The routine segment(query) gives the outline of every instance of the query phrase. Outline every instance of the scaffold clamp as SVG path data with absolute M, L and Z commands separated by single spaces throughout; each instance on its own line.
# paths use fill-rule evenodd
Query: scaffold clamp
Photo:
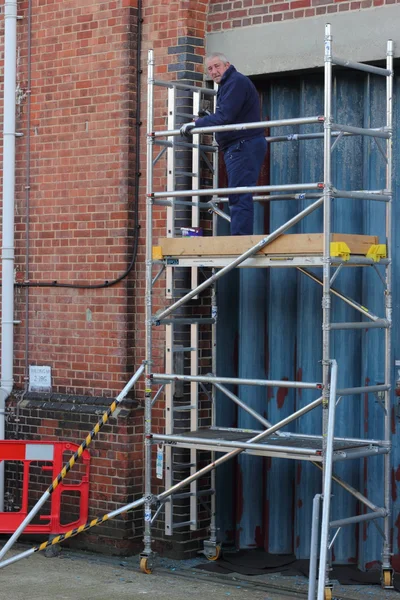
M 382 258 L 386 258 L 387 256 L 387 248 L 385 244 L 378 244 L 376 245 L 372 245 L 369 249 L 367 253 L 367 258 L 371 258 L 374 262 L 379 262 Z
M 332 257 L 339 257 L 346 261 L 350 259 L 350 249 L 348 245 L 344 242 L 331 242 L 330 245 L 330 253 Z
M 161 260 L 163 259 L 163 255 L 161 246 L 153 246 L 152 253 L 153 260 Z

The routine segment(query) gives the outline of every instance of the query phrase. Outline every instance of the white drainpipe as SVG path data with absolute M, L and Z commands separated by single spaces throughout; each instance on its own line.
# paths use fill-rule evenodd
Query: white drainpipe
M 17 48 L 17 1 L 5 0 L 4 67 L 4 112 L 3 135 L 3 185 L 2 238 L 2 281 L 1 304 L 2 310 L 1 333 L 1 373 L 0 396 L 0 440 L 5 439 L 5 402 L 13 389 L 14 311 L 14 214 L 15 180 L 16 100 L 16 70 Z M 4 461 L 0 466 L 0 511 L 4 511 Z

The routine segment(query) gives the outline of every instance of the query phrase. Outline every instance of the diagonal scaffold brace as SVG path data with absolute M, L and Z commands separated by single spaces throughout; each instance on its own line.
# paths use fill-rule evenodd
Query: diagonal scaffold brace
M 146 496 L 94 520 L 87 523 L 38 546 L 33 547 L 26 551 L 0 562 L 0 568 L 3 568 L 24 558 L 26 558 L 37 552 L 42 551 L 51 546 L 62 542 L 66 540 L 103 523 L 117 516 L 128 512 L 145 504 L 157 504 L 164 501 L 172 495 L 195 480 L 200 478 L 236 456 L 245 450 L 241 448 L 233 450 L 207 465 L 195 473 L 156 496 Z M 254 437 L 247 441 L 250 443 L 255 443 L 273 434 L 286 425 L 302 416 L 322 404 L 323 397 L 320 397 L 310 403 Z
M 68 473 L 79 459 L 103 426 L 110 418 L 118 406 L 138 380 L 143 373 L 145 368 L 143 363 L 129 381 L 98 422 L 66 464 L 42 496 L 31 510 L 17 529 L 0 551 L 0 560 L 4 557 L 7 551 L 12 547 L 24 530 Z M 58 536 L 54 539 L 61 537 L 65 538 L 68 533 L 63 536 Z M 86 528 L 86 524 L 80 527 Z

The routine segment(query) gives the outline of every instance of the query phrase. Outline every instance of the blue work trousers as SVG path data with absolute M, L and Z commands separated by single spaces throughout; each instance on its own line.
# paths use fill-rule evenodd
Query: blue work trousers
M 236 142 L 224 150 L 224 158 L 227 171 L 228 181 L 228 187 L 247 187 L 256 185 L 265 156 L 267 147 L 267 143 L 264 137 L 257 137 Z M 253 232 L 253 220 L 254 210 L 252 193 L 244 193 L 242 194 L 233 194 L 229 195 L 229 202 L 231 221 L 231 235 L 251 235 Z

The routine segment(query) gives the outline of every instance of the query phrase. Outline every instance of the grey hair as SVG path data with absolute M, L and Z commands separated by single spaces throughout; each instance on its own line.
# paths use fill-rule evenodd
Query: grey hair
M 220 52 L 214 52 L 207 55 L 205 60 L 207 61 L 214 58 L 218 58 L 225 64 L 227 64 L 229 61 L 225 55 L 226 54 L 224 54 Z

